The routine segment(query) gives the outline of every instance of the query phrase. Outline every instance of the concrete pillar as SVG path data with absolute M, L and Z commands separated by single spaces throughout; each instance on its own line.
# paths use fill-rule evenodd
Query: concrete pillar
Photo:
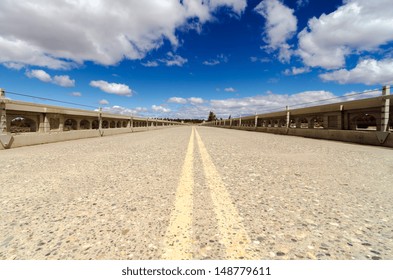
M 343 128 L 343 117 L 341 113 L 337 116 L 337 129 L 342 130 Z
M 59 118 L 60 123 L 59 124 L 59 129 L 60 131 L 64 131 L 64 123 L 66 119 L 65 119 L 64 115 L 60 115 Z
M 102 116 L 102 109 L 100 106 L 99 111 L 98 117 L 99 123 L 99 131 L 103 130 L 102 129 L 102 121 L 103 123 Z
M 255 125 L 254 123 L 255 130 L 257 128 L 258 124 L 258 117 L 259 116 L 255 115 Z
M 49 118 L 47 114 L 43 114 L 43 131 L 46 132 L 50 132 L 50 122 Z M 60 119 L 60 127 L 64 125 L 63 124 Z M 61 130 L 62 132 L 62 129 Z
M 290 126 L 290 115 L 289 108 L 290 107 L 286 106 L 286 127 L 289 128 Z
M 381 115 L 381 123 L 379 131 L 384 132 L 388 132 L 389 130 L 389 124 L 390 104 L 390 99 L 386 98 L 382 98 Z M 387 97 L 389 94 L 390 96 L 390 86 L 384 86 L 383 89 L 382 93 L 382 97 Z
M 131 130 L 133 130 L 133 126 L 134 128 L 133 123 L 133 117 L 131 117 L 130 122 L 130 126 Z
M 2 89 L 0 89 L 0 134 L 6 134 L 8 130 L 7 127 L 6 109 L 6 105 L 4 101 L 3 101 L 5 98 L 5 91 Z
M 232 127 L 232 117 L 230 120 L 230 127 Z
M 39 117 L 38 129 L 37 131 L 41 133 L 45 132 L 44 131 L 44 114 L 40 114 Z
M 241 127 L 242 123 L 242 120 L 240 116 L 239 121 L 239 125 L 237 126 Z
M 345 130 L 349 130 L 350 128 L 349 129 L 350 123 L 349 114 L 348 112 L 344 112 L 343 110 L 342 115 L 343 126 L 342 129 Z

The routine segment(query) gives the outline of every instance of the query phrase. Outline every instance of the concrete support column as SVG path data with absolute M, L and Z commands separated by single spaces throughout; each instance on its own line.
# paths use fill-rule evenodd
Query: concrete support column
M 6 122 L 7 132 L 10 132 L 11 125 L 12 119 L 12 117 L 8 116 L 10 117 L 6 117 L 6 121 L 8 122 Z
M 102 128 L 102 121 L 103 123 L 102 116 L 102 109 L 100 106 L 99 111 L 98 117 L 99 123 L 99 129 L 101 132 Z
M 50 120 L 47 114 L 43 114 L 43 131 L 46 132 L 50 132 Z M 59 124 L 61 128 L 63 125 L 61 118 L 60 120 L 60 124 Z M 62 132 L 62 129 L 61 130 Z
M 254 123 L 255 130 L 257 128 L 258 124 L 258 117 L 256 114 L 255 119 L 255 125 Z
M 350 129 L 349 126 L 350 123 L 349 116 L 348 112 L 344 112 L 343 110 L 342 115 L 342 119 L 343 125 L 342 129 L 344 130 L 348 130 Z
M 77 128 L 76 126 L 77 130 L 80 130 L 80 123 L 81 119 L 76 119 L 77 123 Z
M 44 131 L 44 114 L 40 114 L 39 116 L 38 129 L 37 131 L 41 133 L 45 132 Z
M 384 132 L 388 132 L 389 130 L 389 124 L 390 104 L 390 99 L 384 98 L 382 98 L 381 115 L 381 123 L 379 131 Z M 387 97 L 389 94 L 390 96 L 390 86 L 384 86 L 383 89 L 382 93 L 382 97 Z
M 290 113 L 289 108 L 290 107 L 286 106 L 286 127 L 289 128 L 290 126 Z
M 60 115 L 59 117 L 60 121 L 59 128 L 60 131 L 64 131 L 64 123 L 66 119 L 65 119 L 64 115 Z
M 131 117 L 130 122 L 130 127 L 132 131 L 134 126 L 133 123 L 133 117 Z
M 340 113 L 337 118 L 337 129 L 342 130 L 343 128 L 343 117 L 341 113 Z
M 240 116 L 239 121 L 239 125 L 237 126 L 241 127 L 242 123 L 242 120 Z
M 230 120 L 230 127 L 232 127 L 232 117 Z
M 3 89 L 0 89 L 0 134 L 6 134 L 8 130 L 7 127 L 6 109 L 6 105 L 4 101 L 3 101 L 5 98 L 5 93 Z

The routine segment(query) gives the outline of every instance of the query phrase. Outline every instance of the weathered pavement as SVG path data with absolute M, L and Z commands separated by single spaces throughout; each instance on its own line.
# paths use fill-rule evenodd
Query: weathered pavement
M 110 137 L 87 139 L 0 151 L 0 259 L 271 259 L 393 259 L 393 150 L 367 146 L 250 132 L 203 127 L 179 127 Z

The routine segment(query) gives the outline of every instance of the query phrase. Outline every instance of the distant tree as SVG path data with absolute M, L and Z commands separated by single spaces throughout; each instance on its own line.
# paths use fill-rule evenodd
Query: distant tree
M 229 115 L 228 119 L 231 119 L 231 115 Z
M 208 120 L 206 121 L 212 121 L 216 120 L 216 116 L 211 110 L 209 113 Z

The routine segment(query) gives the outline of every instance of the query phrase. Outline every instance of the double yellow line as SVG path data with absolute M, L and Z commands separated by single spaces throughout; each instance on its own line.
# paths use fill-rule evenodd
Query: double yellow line
M 193 255 L 192 248 L 193 243 L 192 232 L 193 186 L 194 188 L 193 165 L 194 138 L 196 137 L 197 144 L 201 156 L 205 177 L 208 184 L 220 235 L 220 240 L 226 249 L 226 259 L 254 259 L 258 257 L 250 250 L 250 240 L 242 224 L 241 219 L 228 191 L 209 154 L 197 130 L 193 126 L 190 138 L 175 199 L 175 207 L 172 213 L 164 243 L 163 259 L 192 259 Z

